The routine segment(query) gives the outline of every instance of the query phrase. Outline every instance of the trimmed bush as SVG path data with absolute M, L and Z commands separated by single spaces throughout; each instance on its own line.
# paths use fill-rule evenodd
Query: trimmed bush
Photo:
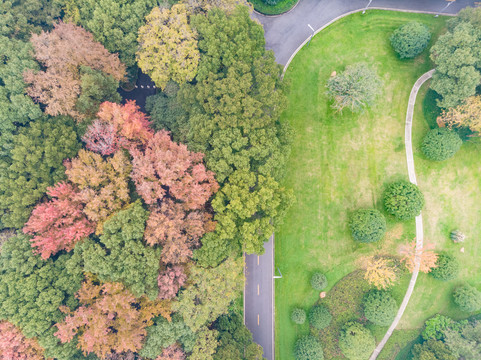
M 295 351 L 294 349 L 296 360 L 324 360 L 323 350 L 321 345 L 317 338 L 311 335 L 307 335 L 298 339 L 295 346 Z
M 375 347 L 375 340 L 371 332 L 361 324 L 357 322 L 348 322 L 341 331 L 339 342 L 339 346 L 345 357 L 351 360 L 364 360 L 368 359 Z
M 327 287 L 328 283 L 326 276 L 322 273 L 321 272 L 317 272 L 313 274 L 310 281 L 312 288 L 319 291 L 322 290 Z
M 385 291 L 373 290 L 364 296 L 363 301 L 364 314 L 366 318 L 373 323 L 377 325 L 383 326 L 387 326 L 391 324 L 395 317 L 398 309 L 396 302 L 389 293 Z
M 363 243 L 369 243 L 379 241 L 384 236 L 386 229 L 386 221 L 383 215 L 378 210 L 372 209 L 361 209 L 354 212 L 351 217 L 349 224 L 353 238 L 357 241 Z
M 459 307 L 463 311 L 469 312 L 473 312 L 481 309 L 481 293 L 475 288 L 471 286 L 466 284 L 455 289 L 453 293 L 454 301 Z
M 400 27 L 394 31 L 390 38 L 391 44 L 400 57 L 401 59 L 408 58 L 413 58 L 420 54 L 425 49 L 429 42 L 431 37 L 430 31 L 425 25 L 418 22 L 410 22 Z
M 291 320 L 296 324 L 304 324 L 306 319 L 306 312 L 302 309 L 298 308 L 294 308 L 291 314 Z
M 420 214 L 421 210 L 424 205 L 424 197 L 423 195 L 416 185 L 404 180 L 402 180 L 389 184 L 384 193 L 384 205 L 387 212 L 400 220 L 408 220 L 413 218 Z
M 332 317 L 328 310 L 325 306 L 319 305 L 320 306 L 316 306 L 312 307 L 309 313 L 309 322 L 311 326 L 317 329 L 321 330 L 327 327 L 331 323 Z
M 436 267 L 432 269 L 430 273 L 434 278 L 439 280 L 446 281 L 454 279 L 458 276 L 460 269 L 460 265 L 458 261 L 454 256 L 446 254 L 439 254 L 436 261 Z
M 455 155 L 462 145 L 462 141 L 459 135 L 454 131 L 447 128 L 437 128 L 429 131 L 424 138 L 421 148 L 426 158 L 435 161 L 442 161 L 450 158 Z

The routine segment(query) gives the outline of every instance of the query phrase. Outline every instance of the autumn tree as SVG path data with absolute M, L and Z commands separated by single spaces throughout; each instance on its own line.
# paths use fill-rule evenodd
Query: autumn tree
M 37 205 L 32 212 L 30 218 L 23 229 L 24 233 L 35 236 L 31 240 L 32 244 L 41 255 L 44 260 L 61 250 L 71 251 L 77 242 L 84 239 L 94 232 L 96 224 L 88 220 L 83 212 L 84 206 L 78 197 L 78 190 L 73 185 L 64 182 L 60 182 L 53 187 L 47 188 L 47 193 L 51 200 Z
M 88 277 L 78 292 L 76 296 L 80 303 L 79 307 L 73 312 L 64 307 L 60 308 L 67 314 L 64 320 L 56 325 L 58 330 L 55 334 L 63 343 L 70 342 L 78 335 L 78 346 L 85 353 L 95 353 L 100 359 L 105 359 L 107 354 L 114 353 L 120 353 L 128 351 L 136 352 L 140 349 L 147 334 L 146 328 L 152 324 L 152 319 L 160 313 L 162 304 L 150 302 L 144 298 L 136 298 L 120 283 L 111 283 L 97 284 Z
M 29 127 L 22 128 L 18 135 L 14 136 L 12 140 L 12 149 L 9 156 L 0 160 L 0 216 L 2 227 L 10 227 L 21 228 L 28 218 L 34 205 L 44 194 L 48 187 L 65 178 L 65 169 L 62 163 L 65 158 L 75 156 L 80 146 L 73 124 L 69 123 L 68 119 L 62 118 L 39 120 L 31 123 Z
M 102 1 L 92 0 L 66 0 L 65 18 L 83 27 L 92 33 L 96 40 L 105 46 L 108 51 L 119 53 L 120 59 L 126 66 L 131 67 L 135 66 L 135 53 L 138 47 L 137 36 L 139 29 L 144 23 L 144 19 L 154 7 L 159 5 L 156 0 L 106 0 Z
M 434 268 L 436 267 L 436 263 L 438 255 L 434 251 L 434 244 L 425 244 L 420 248 L 418 248 L 415 241 L 401 246 L 400 249 L 400 253 L 402 257 L 401 261 L 402 261 L 410 272 L 413 272 L 416 266 L 416 263 L 419 262 L 419 271 L 426 273 L 430 272 Z
M 2 321 L 0 324 L 0 358 L 7 360 L 44 360 L 43 350 L 34 339 L 27 339 L 16 326 L 6 321 Z
M 370 284 L 379 289 L 386 289 L 393 285 L 398 279 L 398 272 L 395 265 L 393 260 L 383 257 L 375 258 L 377 257 L 373 257 L 367 260 L 365 273 L 364 277 Z
M 20 328 L 27 338 L 37 337 L 41 347 L 45 349 L 45 357 L 49 358 L 70 359 L 79 354 L 75 343 L 62 345 L 53 335 L 53 325 L 62 320 L 64 316 L 59 310 L 59 306 L 66 306 L 74 310 L 78 303 L 74 296 L 80 287 L 83 276 L 79 262 L 69 254 L 60 254 L 55 260 L 51 259 L 44 260 L 33 253 L 29 239 L 25 235 L 11 238 L 4 243 L 0 255 L 0 319 L 9 321 Z
M 172 345 L 168 347 L 163 349 L 162 353 L 155 359 L 158 360 L 185 360 L 186 356 L 185 354 L 180 347 L 176 344 Z
M 231 302 L 237 297 L 243 286 L 244 281 L 242 273 L 242 264 L 240 260 L 236 260 L 229 258 L 217 267 L 208 269 L 202 268 L 196 265 L 191 268 L 189 279 L 189 285 L 183 290 L 180 293 L 178 302 L 173 303 L 172 309 L 177 312 L 183 317 L 184 321 L 194 332 L 199 331 L 204 325 L 213 321 L 220 315 L 226 313 Z
M 122 105 L 110 102 L 105 102 L 100 105 L 96 120 L 88 127 L 82 139 L 86 144 L 87 149 L 106 155 L 110 155 L 122 147 L 130 149 L 138 145 L 145 144 L 152 136 L 153 132 L 150 127 L 150 123 L 146 115 L 140 111 L 134 101 L 128 101 Z
M 85 271 L 98 275 L 99 279 L 106 282 L 121 282 L 137 297 L 146 295 L 153 300 L 157 298 L 159 291 L 157 280 L 159 269 L 160 248 L 145 247 L 142 242 L 147 214 L 139 200 L 111 216 L 105 223 L 103 227 L 103 232 L 98 241 L 89 239 L 78 246 L 83 258 Z
M 45 70 L 36 72 L 32 71 L 26 71 L 24 77 L 26 82 L 32 85 L 26 90 L 33 99 L 44 104 L 46 113 L 50 115 L 69 115 L 79 120 L 85 117 L 76 107 L 83 87 L 86 87 L 85 76 L 93 76 L 87 69 L 85 73 L 85 67 L 102 72 L 118 81 L 123 79 L 125 74 L 125 68 L 119 60 L 117 55 L 111 54 L 100 44 L 94 41 L 93 36 L 81 27 L 59 22 L 51 32 L 43 32 L 39 35 L 32 35 L 31 42 L 35 51 L 35 57 Z M 107 94 L 108 98 L 112 96 L 111 85 Z M 101 103 L 97 97 L 94 103 Z M 91 112 L 93 109 L 85 109 Z M 82 102 L 78 105 L 82 107 Z
M 23 80 L 23 72 L 27 69 L 38 70 L 38 65 L 34 60 L 32 56 L 33 49 L 30 43 L 26 43 L 16 39 L 10 39 L 4 36 L 0 36 L 0 47 L 2 50 L 2 60 L 0 64 L 0 98 L 0 156 L 8 156 L 11 149 L 13 136 L 17 133 L 17 128 L 27 124 L 31 121 L 39 119 L 42 114 L 39 106 L 33 102 L 31 98 L 26 94 L 26 85 Z M 0 15 L 0 28 L 2 27 L 1 22 L 6 19 Z M 4 1 L 3 6 L 9 6 Z
M 145 235 L 146 242 L 151 245 L 159 244 L 163 246 L 162 258 L 165 263 L 178 263 L 185 262 L 192 254 L 191 248 L 198 246 L 199 239 L 205 232 L 213 229 L 214 225 L 211 221 L 211 216 L 205 209 L 206 203 L 218 187 L 212 172 L 206 170 L 202 162 L 203 154 L 190 152 L 185 145 L 173 143 L 167 131 L 161 131 L 156 133 L 143 150 L 135 149 L 131 152 L 133 156 L 131 177 L 135 183 L 137 191 L 146 203 L 151 206 L 151 213 L 147 223 Z
M 146 24 L 139 29 L 139 49 L 137 53 L 137 59 L 139 67 L 152 78 L 157 87 L 164 89 L 168 81 L 171 79 L 181 84 L 187 81 L 191 81 L 195 76 L 200 57 L 196 37 L 196 32 L 192 30 L 188 22 L 188 15 L 185 5 L 179 4 L 174 4 L 171 9 L 161 9 L 155 6 L 146 18 Z
M 64 163 L 67 169 L 66 173 L 68 180 L 78 187 L 78 198 L 85 205 L 83 211 L 89 220 L 97 223 L 97 232 L 101 232 L 104 221 L 113 213 L 119 210 L 129 202 L 128 176 L 131 168 L 130 164 L 123 152 L 117 152 L 110 158 L 104 159 L 98 154 L 81 149 L 78 154 L 78 157 Z
M 182 266 L 178 265 L 175 265 L 164 268 L 166 269 L 162 270 L 158 276 L 159 298 L 162 299 L 171 299 L 175 297 L 180 289 L 184 284 L 187 278 L 187 277 Z
M 477 135 L 481 132 L 481 96 L 472 96 L 467 98 L 463 104 L 457 106 L 444 111 L 437 120 L 438 125 L 442 126 L 446 126 L 450 128 L 467 128 Z

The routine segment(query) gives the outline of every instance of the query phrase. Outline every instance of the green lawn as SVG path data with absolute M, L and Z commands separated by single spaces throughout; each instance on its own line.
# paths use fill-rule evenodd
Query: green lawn
M 294 189 L 296 200 L 280 230 L 276 234 L 276 263 L 284 277 L 276 281 L 276 359 L 294 359 L 292 351 L 297 336 L 309 332 L 308 325 L 294 326 L 289 319 L 291 308 L 299 306 L 308 310 L 320 295 L 309 287 L 309 276 L 316 270 L 324 271 L 330 283 L 329 288 L 346 275 L 362 265 L 363 257 L 376 253 L 396 253 L 399 244 L 413 239 L 415 231 L 414 222 L 397 223 L 388 217 L 388 234 L 379 244 L 355 245 L 346 226 L 349 212 L 362 207 L 382 208 L 381 197 L 384 186 L 389 181 L 407 178 L 404 147 L 404 121 L 410 90 L 417 78 L 432 67 L 427 51 L 414 60 L 399 60 L 390 47 L 389 37 L 393 30 L 407 21 L 416 20 L 423 22 L 436 34 L 440 32 L 447 20 L 427 15 L 380 11 L 369 11 L 366 15 L 357 14 L 341 19 L 314 37 L 309 47 L 304 47 L 293 60 L 284 78 L 291 83 L 288 108 L 282 117 L 291 123 L 296 132 L 291 159 L 288 165 L 285 185 Z M 360 115 L 352 115 L 349 111 L 339 114 L 332 110 L 326 96 L 326 84 L 332 71 L 342 71 L 347 65 L 361 61 L 375 65 L 384 83 L 384 91 L 376 106 Z M 419 314 L 407 315 L 402 325 L 406 328 L 418 327 L 423 320 Z M 402 299 L 408 279 L 406 276 L 394 294 L 398 301 Z M 464 219 L 458 226 L 471 235 L 475 223 Z M 430 300 L 416 294 L 413 304 L 418 303 L 425 312 Z M 430 188 L 446 186 L 453 192 L 441 176 L 429 182 Z M 432 289 L 438 284 L 422 275 L 420 285 Z M 432 220 L 426 218 L 427 238 L 436 230 Z M 431 175 L 432 169 L 427 172 L 417 165 L 419 180 Z M 433 206 L 430 202 L 433 195 L 428 192 L 426 212 Z M 422 190 L 427 191 L 428 182 L 420 181 Z M 433 290 L 427 290 L 428 297 L 438 296 Z M 450 214 L 443 214 L 442 219 L 451 219 Z M 445 234 L 439 234 L 439 241 L 444 241 Z M 469 251 L 476 252 L 472 243 Z M 458 181 L 464 181 L 460 173 Z M 411 306 L 407 312 L 415 312 Z M 480 214 L 472 214 L 473 219 Z

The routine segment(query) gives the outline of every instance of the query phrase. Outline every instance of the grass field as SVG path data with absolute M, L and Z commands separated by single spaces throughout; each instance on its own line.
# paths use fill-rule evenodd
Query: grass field
M 382 209 L 381 196 L 386 182 L 407 178 L 404 147 L 404 120 L 410 90 L 417 78 L 432 67 L 427 51 L 414 60 L 399 60 L 390 47 L 389 37 L 393 30 L 408 21 L 417 20 L 426 24 L 437 35 L 444 26 L 446 19 L 427 15 L 380 11 L 369 11 L 366 15 L 355 14 L 338 21 L 314 37 L 309 47 L 304 47 L 293 60 L 284 78 L 291 82 L 288 108 L 282 117 L 291 123 L 296 132 L 294 145 L 285 184 L 294 190 L 297 199 L 280 231 L 276 232 L 276 264 L 281 270 L 284 277 L 276 281 L 276 359 L 294 359 L 292 352 L 296 337 L 309 332 L 308 325 L 294 326 L 288 318 L 293 307 L 299 306 L 308 310 L 320 295 L 309 287 L 309 277 L 316 269 L 325 272 L 330 284 L 328 289 L 343 277 L 361 265 L 363 257 L 377 253 L 396 253 L 398 245 L 414 238 L 414 221 L 399 223 L 388 217 L 388 234 L 379 244 L 356 245 L 347 230 L 347 219 L 350 211 L 366 207 Z M 359 115 L 354 115 L 347 111 L 342 114 L 335 113 L 330 107 L 325 86 L 332 71 L 341 72 L 347 65 L 361 61 L 375 65 L 384 83 L 383 93 L 376 106 Z M 425 315 L 430 299 L 439 296 L 449 304 L 444 295 L 435 293 L 434 280 L 421 276 L 419 288 L 426 287 L 428 297 L 416 294 L 412 305 L 417 303 L 422 307 L 421 316 Z M 415 328 L 423 321 L 411 305 L 402 324 L 404 328 Z M 427 234 L 435 233 L 437 224 L 453 217 L 437 210 L 438 220 L 426 219 Z M 429 183 L 420 181 L 422 190 L 429 186 L 439 188 L 444 186 L 453 191 L 441 178 L 428 179 Z M 416 162 L 419 178 L 434 176 L 431 164 L 419 166 Z M 465 220 L 456 226 L 469 233 L 476 223 Z M 394 293 L 399 302 L 404 294 L 407 276 Z M 448 246 L 445 234 L 439 234 L 438 241 Z M 430 191 L 425 195 L 429 203 L 434 194 Z M 425 213 L 434 206 L 428 203 Z M 445 223 L 446 230 L 452 225 Z M 415 130 L 423 132 L 423 127 Z M 442 303 L 437 307 L 442 311 Z M 474 255 L 477 249 L 471 248 Z

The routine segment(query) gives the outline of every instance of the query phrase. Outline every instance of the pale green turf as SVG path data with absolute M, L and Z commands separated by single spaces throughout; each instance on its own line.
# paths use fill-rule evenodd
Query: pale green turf
M 429 26 L 433 32 L 438 33 L 447 19 L 427 15 L 380 11 L 369 11 L 366 15 L 355 14 L 338 21 L 313 38 L 309 47 L 304 47 L 295 57 L 286 74 L 286 80 L 291 82 L 288 108 L 282 118 L 289 121 L 296 131 L 291 159 L 287 167 L 288 174 L 284 183 L 294 190 L 297 199 L 280 230 L 276 234 L 276 263 L 284 277 L 276 281 L 276 359 L 294 359 L 292 352 L 297 335 L 308 333 L 308 326 L 294 326 L 288 317 L 293 306 L 301 306 L 307 310 L 317 299 L 318 293 L 310 289 L 309 278 L 313 271 L 321 270 L 326 273 L 331 286 L 358 266 L 360 257 L 376 253 L 395 253 L 398 245 L 414 237 L 414 221 L 398 224 L 388 217 L 388 234 L 381 243 L 372 245 L 356 245 L 350 237 L 347 227 L 347 218 L 350 211 L 363 207 L 375 207 L 382 210 L 381 197 L 385 182 L 407 178 L 404 147 L 404 120 L 410 90 L 417 78 L 431 67 L 427 51 L 415 60 L 401 61 L 396 57 L 389 44 L 389 37 L 393 30 L 407 21 L 418 20 Z M 383 94 L 375 107 L 360 115 L 336 114 L 329 106 L 325 86 L 332 71 L 343 71 L 347 64 L 364 61 L 376 66 L 384 82 Z M 404 281 L 395 297 L 401 299 L 405 290 Z

